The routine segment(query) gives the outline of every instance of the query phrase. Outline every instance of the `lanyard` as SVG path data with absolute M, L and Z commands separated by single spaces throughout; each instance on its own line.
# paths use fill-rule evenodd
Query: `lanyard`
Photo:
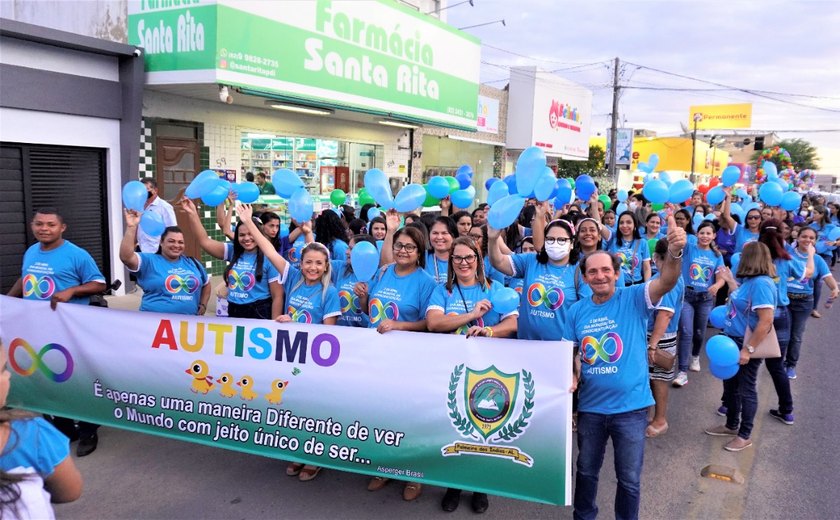
M 455 284 L 456 288 L 457 288 L 459 293 L 465 310 L 465 314 L 470 312 L 470 310 L 467 304 L 459 284 L 456 279 Z M 477 324 L 476 320 L 473 320 L 469 322 L 470 327 L 471 326 L 477 325 Z

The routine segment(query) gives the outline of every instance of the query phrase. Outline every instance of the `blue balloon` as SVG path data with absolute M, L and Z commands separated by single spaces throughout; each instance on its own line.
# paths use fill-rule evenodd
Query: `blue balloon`
M 740 262 L 741 254 L 742 253 L 738 252 L 734 254 L 733 254 L 730 260 L 731 265 L 730 269 L 735 277 L 736 276 L 737 276 L 738 267 Z
M 540 175 L 546 165 L 546 158 L 542 149 L 534 146 L 524 149 L 516 163 L 516 175 L 517 193 L 522 194 L 528 194 L 532 192 Z
M 742 188 L 740 188 L 735 192 L 738 197 L 743 200 L 751 200 L 751 199 L 750 195 Z
M 518 194 L 516 182 L 516 178 L 515 173 L 511 175 L 507 176 L 502 179 L 508 187 L 508 194 Z
M 659 179 L 667 185 L 670 186 L 673 182 L 670 173 L 666 171 L 663 171 L 659 173 Z
M 746 214 L 746 210 L 744 210 L 742 206 L 736 203 L 732 203 L 730 206 L 730 211 L 731 215 L 738 215 L 742 224 L 746 223 L 745 222 L 744 218 Z
M 365 241 L 360 241 L 352 248 L 350 257 L 351 265 L 353 272 L 358 280 L 362 282 L 366 282 L 370 281 L 378 270 L 380 257 L 379 253 L 375 245 Z
M 648 160 L 648 164 L 652 172 L 653 171 L 654 171 L 659 162 L 659 155 L 654 153 L 649 156 Z
M 502 315 L 512 312 L 518 308 L 520 298 L 518 293 L 512 288 L 504 287 L 494 292 L 491 297 L 491 303 L 493 310 Z
M 790 191 L 783 194 L 780 205 L 784 210 L 789 211 L 795 211 L 800 207 L 802 196 L 798 193 Z
M 835 241 L 840 240 L 840 227 L 835 227 L 830 231 L 828 232 L 827 237 L 829 241 Z
M 704 221 L 704 215 L 700 213 L 695 213 L 692 219 L 693 225 L 695 229 Z
M 642 162 L 640 161 L 637 166 L 638 170 L 639 170 L 646 173 L 646 178 L 650 175 L 653 170 L 646 162 Z
M 623 213 L 629 209 L 626 203 L 622 202 L 616 206 L 616 212 L 619 216 Z
M 276 194 L 284 198 L 290 198 L 293 193 L 299 188 L 304 187 L 304 184 L 299 175 L 290 169 L 278 169 L 272 173 L 272 183 L 275 189 Z
M 231 188 L 237 195 L 237 200 L 243 203 L 252 203 L 258 200 L 260 194 L 258 186 L 252 182 L 243 182 L 231 186 Z
M 368 209 L 367 216 L 369 222 L 378 217 L 382 214 L 382 213 L 380 209 L 375 207 L 372 207 Z
M 672 184 L 669 191 L 669 200 L 671 203 L 678 204 L 688 200 L 692 195 L 694 191 L 694 186 L 689 180 L 681 179 Z
M 394 200 L 395 209 L 400 212 L 408 212 L 421 207 L 427 196 L 426 189 L 421 184 L 408 184 L 401 189 Z
M 485 182 L 485 189 L 489 191 L 493 185 L 501 180 L 501 179 L 494 177 L 490 177 L 492 178 L 488 178 Z
M 555 196 L 555 207 L 559 209 L 565 205 L 571 203 L 573 197 L 572 192 L 571 184 L 568 179 L 562 178 L 557 180 L 556 186 L 557 188 L 557 193 Z
M 783 193 L 788 191 L 789 187 L 789 184 L 783 179 L 778 177 L 771 180 L 773 181 L 770 182 L 774 182 L 780 186 L 783 192 Z
M 736 166 L 727 166 L 723 171 L 721 177 L 722 183 L 724 187 L 729 187 L 735 184 L 740 180 L 741 174 L 741 170 Z
M 432 197 L 440 199 L 445 197 L 449 195 L 449 184 L 446 179 L 440 176 L 435 176 L 430 178 L 427 185 L 428 192 Z
M 140 219 L 139 225 L 147 235 L 155 237 L 162 235 L 166 227 L 165 223 L 160 215 L 151 211 L 144 212 Z
M 740 365 L 736 363 L 732 365 L 722 366 L 712 363 L 709 367 L 710 372 L 716 377 L 722 380 L 726 380 L 731 378 L 737 375 L 739 371 Z
M 455 176 L 455 178 L 458 182 L 461 189 L 465 189 L 470 186 L 471 186 L 472 182 L 472 178 L 468 175 L 464 173 L 460 173 Z
M 596 188 L 593 179 L 588 175 L 584 174 L 579 176 L 575 180 L 575 193 L 578 198 L 584 201 L 589 201 Z
M 455 175 L 456 179 L 459 175 L 463 174 L 472 177 L 474 173 L 473 170 L 470 165 L 466 164 L 464 164 L 457 169 L 455 173 Z M 464 187 L 462 187 L 462 189 L 467 189 Z
M 472 203 L 475 195 L 475 187 L 469 186 L 468 188 L 455 191 L 451 196 L 450 195 L 453 206 L 462 209 L 469 207 Z
M 709 204 L 714 205 L 720 204 L 725 198 L 725 192 L 721 186 L 715 186 L 709 190 L 706 194 L 706 199 Z
M 543 172 L 540 176 L 534 188 L 534 194 L 536 199 L 541 202 L 548 200 L 553 192 L 554 192 L 557 180 L 553 173 L 549 174 L 550 173 Z
M 215 184 L 210 190 L 202 195 L 201 199 L 206 205 L 215 207 L 221 205 L 229 195 L 230 191 L 230 182 L 217 178 Z
M 712 309 L 709 315 L 709 321 L 712 326 L 719 329 L 723 329 L 725 325 L 727 313 L 727 307 L 723 304 Z
M 527 199 L 517 195 L 508 195 L 491 206 L 487 216 L 487 222 L 492 228 L 501 230 L 514 223 L 517 219 L 521 210 Z
M 625 202 L 629 195 L 627 190 L 622 189 L 617 191 L 617 200 L 620 202 Z
M 759 198 L 767 204 L 771 206 L 778 206 L 781 202 L 783 194 L 782 188 L 774 182 L 765 182 L 759 190 Z
M 217 172 L 208 169 L 203 171 L 192 180 L 185 191 L 185 195 L 191 199 L 201 198 L 205 193 L 209 192 L 215 185 L 215 180 L 219 179 L 219 176 Z
M 728 366 L 733 364 L 737 364 L 740 356 L 739 350 L 735 342 L 730 338 L 722 334 L 718 334 L 708 339 L 706 343 L 706 352 L 711 364 L 715 364 L 719 366 Z
M 301 187 L 296 190 L 289 199 L 288 208 L 291 218 L 298 222 L 306 222 L 312 218 L 313 210 L 313 202 L 310 194 L 305 188 Z
M 388 180 L 386 174 L 381 170 L 377 168 L 371 168 L 365 173 L 364 178 L 364 185 L 370 192 L 371 186 L 389 186 Z
M 285 224 L 284 224 L 280 226 L 279 232 L 279 236 L 281 239 L 289 236 L 290 233 L 289 226 Z
M 643 196 L 653 203 L 659 204 L 663 204 L 668 201 L 669 193 L 668 187 L 662 180 L 656 179 L 645 184 L 643 188 Z
M 714 213 L 708 213 L 704 218 L 704 220 L 708 221 L 712 221 L 716 220 L 716 217 Z
M 394 201 L 393 196 L 387 176 L 382 170 L 376 168 L 372 168 L 365 173 L 364 180 L 365 187 L 369 193 L 379 205 L 387 209 L 393 208 Z
M 145 204 L 148 198 L 148 192 L 145 185 L 139 181 L 130 181 L 124 185 L 122 192 L 122 198 L 124 206 L 128 209 L 143 213 Z
M 509 195 L 508 188 L 508 184 L 504 182 L 497 182 L 492 185 L 489 190 L 487 199 L 487 203 L 492 206 L 499 200 Z
M 771 161 L 765 160 L 761 166 L 769 179 L 774 178 L 778 176 L 778 170 L 776 164 Z

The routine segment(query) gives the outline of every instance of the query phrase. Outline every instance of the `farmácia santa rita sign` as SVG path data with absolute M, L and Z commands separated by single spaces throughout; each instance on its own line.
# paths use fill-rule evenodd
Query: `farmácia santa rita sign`
M 148 84 L 176 84 L 221 83 L 240 87 L 246 93 L 389 116 L 450 127 L 475 130 L 480 58 L 480 41 L 433 18 L 386 0 L 340 0 L 268 1 L 145 0 L 129 3 L 129 42 L 145 48 Z

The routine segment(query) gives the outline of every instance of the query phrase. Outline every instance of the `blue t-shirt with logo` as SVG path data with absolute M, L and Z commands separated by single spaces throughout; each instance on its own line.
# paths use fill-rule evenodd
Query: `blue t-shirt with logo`
M 331 275 L 332 283 L 338 292 L 341 314 L 336 325 L 367 328 L 369 325 L 369 317 L 361 306 L 358 298 L 355 294 L 353 289 L 356 283 L 360 281 L 352 271 L 352 269 L 348 270 L 349 265 L 346 260 L 333 260 L 331 263 Z
M 698 245 L 686 244 L 684 251 L 684 258 L 682 262 L 682 278 L 686 287 L 691 287 L 696 291 L 707 291 L 709 287 L 715 283 L 717 270 L 725 266 L 722 255 L 716 255 L 712 249 L 701 249 Z
M 814 255 L 814 272 L 811 277 L 805 278 L 804 274 L 807 261 L 807 254 L 801 254 L 794 248 L 789 248 L 788 250 L 792 258 L 792 269 L 787 281 L 787 291 L 794 294 L 813 294 L 815 279 L 819 284 L 826 277 L 831 275 L 828 265 L 822 257 L 818 255 Z M 798 275 L 793 273 L 794 269 Z
M 749 231 L 745 226 L 740 224 L 736 224 L 736 230 L 735 251 L 738 252 L 742 251 L 745 245 L 750 242 L 757 241 L 759 237 L 759 233 Z
M 437 284 L 427 272 L 418 268 L 408 275 L 400 276 L 396 274 L 396 264 L 392 264 L 377 273 L 369 289 L 368 313 L 370 320 L 370 327 L 375 328 L 384 319 L 405 322 L 416 322 L 424 319 L 426 308 Z
M 738 279 L 740 286 L 730 294 L 727 304 L 727 313 L 724 330 L 724 334 L 731 337 L 744 337 L 748 325 L 753 331 L 757 325 L 758 317 L 755 311 L 761 308 L 775 309 L 778 301 L 777 289 L 770 277 L 762 275 L 754 277 Z
M 453 284 L 452 292 L 448 291 L 444 285 L 438 285 L 433 293 L 426 311 L 435 310 L 441 311 L 446 315 L 459 315 L 471 312 L 479 301 L 484 300 L 492 301 L 494 294 L 505 287 L 499 283 L 492 283 L 488 288 L 476 283 L 471 286 L 462 286 Z M 493 308 L 471 323 L 458 328 L 452 333 L 465 335 L 471 325 L 475 325 L 481 327 L 498 325 L 505 317 L 518 315 L 518 310 L 502 316 Z
M 197 262 L 187 257 L 181 256 L 172 262 L 160 254 L 142 253 L 137 253 L 139 264 L 136 273 L 138 283 L 144 291 L 139 311 L 193 315 L 197 313 L 203 286 L 209 282 L 206 272 Z
M 664 333 L 671 335 L 677 333 L 679 326 L 679 321 L 684 299 L 685 287 L 685 283 L 681 277 L 677 279 L 677 283 L 674 288 L 661 298 L 659 303 L 655 307 L 654 313 L 648 323 L 648 332 L 652 332 L 654 328 L 656 317 L 660 311 L 666 311 L 674 313 Z M 655 275 L 650 281 L 659 278 L 659 275 Z
M 330 256 L 331 260 L 340 260 L 344 261 L 346 258 L 346 253 L 349 247 L 348 243 L 340 239 L 336 239 L 327 247 L 330 252 Z
M 262 278 L 257 282 L 256 272 L 257 260 L 257 252 L 244 252 L 230 270 L 227 281 L 228 291 L 228 301 L 235 304 L 247 304 L 266 299 L 271 297 L 269 283 L 280 282 L 280 274 L 270 261 L 264 257 L 262 268 Z M 233 244 L 227 242 L 225 252 L 225 261 L 231 262 L 233 255 Z
M 338 293 L 335 287 L 331 284 L 325 289 L 321 282 L 311 285 L 307 285 L 301 271 L 287 263 L 285 271 L 282 278 L 285 290 L 285 314 L 290 315 L 293 322 L 311 324 L 322 324 L 325 318 L 341 315 Z
M 650 262 L 650 252 L 648 244 L 643 239 L 635 239 L 628 242 L 616 235 L 610 240 L 608 250 L 618 256 L 621 262 L 621 269 L 624 273 L 625 279 L 631 282 L 638 282 L 643 280 L 643 264 L 645 261 Z
M 434 279 L 437 284 L 445 284 L 446 282 L 448 270 L 448 260 L 442 260 L 437 258 L 433 252 L 426 252 L 426 260 L 425 271 Z
M 549 263 L 542 264 L 537 261 L 537 253 L 521 253 L 509 256 L 515 277 L 524 279 L 522 293 L 520 297 L 518 329 L 517 337 L 521 339 L 558 340 L 562 338 L 564 324 L 569 308 L 579 299 L 574 280 L 576 267 L 574 265 L 554 266 Z
M 578 302 L 570 310 L 564 338 L 572 341 L 581 353 L 581 378 L 579 386 L 579 411 L 603 414 L 616 414 L 642 409 L 654 404 L 649 381 L 647 351 L 647 328 L 654 306 L 649 297 L 649 283 L 639 285 L 617 288 L 614 295 L 604 303 L 597 304 L 590 298 Z
M 28 248 L 24 255 L 22 265 L 22 290 L 24 299 L 34 300 L 49 301 L 53 295 L 64 290 L 91 282 L 100 282 L 105 283 L 105 279 L 91 256 L 88 252 L 69 241 L 65 240 L 62 244 L 54 249 L 47 251 L 42 251 L 40 243 L 34 244 Z M 69 303 L 88 305 L 90 301 L 89 296 L 80 296 L 70 299 Z

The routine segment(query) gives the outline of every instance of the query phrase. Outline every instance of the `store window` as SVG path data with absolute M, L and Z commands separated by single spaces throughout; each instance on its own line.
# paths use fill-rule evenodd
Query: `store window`
M 435 136 L 424 136 L 423 141 L 422 155 L 423 165 L 423 184 L 427 183 L 430 178 L 437 175 L 448 176 L 454 175 L 458 168 L 465 164 L 471 166 L 474 172 L 473 179 L 473 184 L 478 194 L 483 193 L 485 181 L 489 178 L 494 176 L 494 146 L 485 144 L 474 143 Z

